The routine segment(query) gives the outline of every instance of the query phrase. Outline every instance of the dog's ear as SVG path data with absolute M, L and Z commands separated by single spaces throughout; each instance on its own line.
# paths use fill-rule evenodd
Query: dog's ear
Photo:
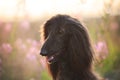
M 76 67 L 76 71 L 79 67 L 80 68 L 84 70 L 90 68 L 91 66 L 92 61 L 93 57 L 93 52 L 89 38 L 89 36 L 87 32 L 86 27 L 85 29 L 82 25 L 83 28 L 79 28 L 81 27 L 72 30 L 71 37 L 70 35 L 69 46 L 68 47 L 69 51 L 68 49 L 69 53 L 68 55 L 70 58 L 69 62 L 70 61 L 73 63 L 75 63 L 70 66 L 72 67 Z

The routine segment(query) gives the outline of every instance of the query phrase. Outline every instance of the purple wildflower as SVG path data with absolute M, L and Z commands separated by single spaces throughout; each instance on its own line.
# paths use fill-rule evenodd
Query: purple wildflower
M 25 30 L 28 30 L 30 28 L 30 24 L 28 20 L 23 20 L 20 25 L 21 28 Z
M 3 53 L 11 53 L 12 51 L 12 46 L 8 43 L 3 43 L 1 47 Z
M 107 57 L 106 56 L 108 55 L 108 48 L 106 43 L 104 42 L 106 41 L 99 41 L 95 46 L 97 54 L 98 57 L 103 59 Z
M 11 32 L 12 28 L 12 24 L 10 23 L 6 23 L 5 27 L 4 28 L 5 33 L 7 33 Z

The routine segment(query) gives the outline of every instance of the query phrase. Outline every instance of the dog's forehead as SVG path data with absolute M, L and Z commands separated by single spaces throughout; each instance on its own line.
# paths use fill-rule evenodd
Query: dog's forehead
M 64 30 L 66 29 L 71 27 L 68 25 L 77 25 L 77 26 L 81 25 L 79 20 L 76 19 L 69 16 L 61 15 L 59 16 L 53 17 L 46 22 L 45 26 L 46 26 L 47 28 L 48 26 L 50 31 L 55 29 L 57 31 L 62 29 L 63 30 Z
M 57 29 L 61 30 L 59 29 L 64 29 L 65 27 L 65 23 L 66 25 L 65 21 L 59 22 L 61 21 L 57 22 L 59 21 L 50 21 L 49 23 L 48 21 L 46 25 L 45 23 L 45 27 L 53 30 L 54 29 L 59 30 Z

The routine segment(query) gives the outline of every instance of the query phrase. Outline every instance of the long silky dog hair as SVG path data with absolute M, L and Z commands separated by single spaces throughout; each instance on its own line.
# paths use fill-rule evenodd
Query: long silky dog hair
M 40 55 L 41 54 L 42 56 L 46 56 L 47 65 L 53 79 L 54 80 L 99 80 L 95 73 L 94 73 L 92 68 L 93 56 L 94 52 L 92 47 L 91 44 L 87 29 L 76 19 L 71 17 L 67 15 L 57 15 L 55 16 L 54 16 L 45 23 L 43 27 L 43 33 L 44 41 L 45 41 L 41 49 Z

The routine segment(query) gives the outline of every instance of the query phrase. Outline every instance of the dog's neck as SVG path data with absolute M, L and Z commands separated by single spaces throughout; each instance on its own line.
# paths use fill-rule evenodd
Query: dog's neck
M 77 74 L 72 70 L 74 69 L 71 69 L 70 65 L 66 63 L 61 63 L 61 65 L 59 67 L 59 71 L 57 76 L 58 80 L 80 80 L 77 78 Z M 73 75 L 74 75 L 74 76 L 73 77 Z M 75 79 L 76 78 L 78 79 Z
M 56 70 L 57 72 L 56 72 L 56 77 L 53 80 L 97 80 L 96 77 L 91 72 L 87 72 L 87 73 L 85 72 L 78 71 L 78 72 L 74 71 L 74 69 L 71 68 L 70 65 L 67 63 L 66 62 L 61 62 L 61 63 L 59 63 L 59 65 L 57 65 L 58 67 L 57 67 L 57 70 Z M 78 72 L 80 72 L 79 74 Z M 57 63 L 58 64 L 58 63 Z M 73 65 L 74 65 L 74 64 Z M 86 79 L 87 78 L 87 79 Z M 88 79 L 89 78 L 89 79 Z
M 72 63 L 74 62 L 70 59 L 68 58 L 70 57 L 66 57 L 66 55 L 62 56 L 63 57 L 60 56 L 61 59 L 58 60 L 61 60 L 50 65 L 51 69 L 50 67 L 51 72 L 53 72 L 53 76 L 54 74 L 53 79 L 54 80 L 97 80 L 97 79 L 90 69 L 81 69 L 81 67 L 76 67 L 75 63 Z

